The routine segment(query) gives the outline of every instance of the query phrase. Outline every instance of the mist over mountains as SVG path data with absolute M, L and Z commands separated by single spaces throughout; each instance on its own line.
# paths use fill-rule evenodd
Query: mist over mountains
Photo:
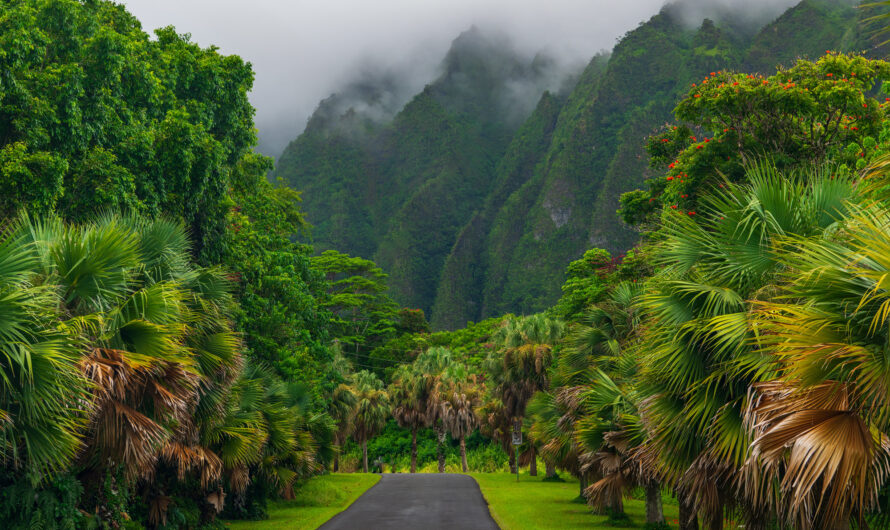
M 594 246 L 619 254 L 635 245 L 638 236 L 616 217 L 619 194 L 639 187 L 650 174 L 643 146 L 647 137 L 670 120 L 675 105 L 689 85 L 716 69 L 732 69 L 767 73 L 800 57 L 816 57 L 828 49 L 847 51 L 867 49 L 870 45 L 860 31 L 860 13 L 846 0 L 806 0 L 778 13 L 775 5 L 735 17 L 730 5 L 692 1 L 665 6 L 658 14 L 625 35 L 610 53 L 599 53 L 580 70 L 546 53 L 532 54 L 518 48 L 507 38 L 475 27 L 460 34 L 440 63 L 439 75 L 392 114 L 404 94 L 396 75 L 363 76 L 320 104 L 305 132 L 294 140 L 280 157 L 275 175 L 302 192 L 307 219 L 313 224 L 316 250 L 331 248 L 375 259 L 390 275 L 391 291 L 400 304 L 423 309 L 437 328 L 453 328 L 497 314 L 540 312 L 558 298 L 566 264 Z M 690 26 L 694 13 L 715 15 Z

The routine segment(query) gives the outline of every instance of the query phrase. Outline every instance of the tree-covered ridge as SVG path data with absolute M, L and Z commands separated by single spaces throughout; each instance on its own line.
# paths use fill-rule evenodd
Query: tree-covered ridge
M 319 135 L 315 120 L 284 154 L 276 174 L 306 194 L 306 212 L 322 248 L 333 247 L 377 260 L 392 276 L 393 297 L 401 304 L 423 308 L 436 328 L 452 328 L 507 312 L 528 313 L 542 310 L 558 299 L 564 265 L 594 245 L 617 253 L 633 246 L 639 235 L 615 216 L 620 195 L 641 185 L 651 175 L 643 140 L 670 118 L 676 100 L 706 72 L 733 69 L 771 74 L 778 65 L 790 66 L 798 57 L 816 57 L 826 50 L 849 51 L 871 49 L 860 23 L 865 15 L 843 0 L 805 0 L 774 20 L 753 25 L 751 19 L 717 11 L 719 17 L 690 28 L 682 3 L 667 6 L 657 15 L 625 35 L 610 55 L 595 58 L 566 91 L 543 96 L 522 127 L 504 128 L 504 115 L 497 115 L 500 81 L 527 69 L 493 45 L 473 45 L 482 37 L 473 31 L 457 40 L 445 61 L 445 73 L 399 113 L 391 123 L 374 123 L 343 110 L 335 129 Z M 455 98 L 455 78 L 471 88 Z M 497 68 L 479 56 L 484 52 L 499 60 Z M 329 105 L 322 104 L 318 111 L 330 124 Z M 530 68 L 545 71 L 546 64 L 538 60 Z M 453 196 L 442 196 L 446 188 L 454 191 Z

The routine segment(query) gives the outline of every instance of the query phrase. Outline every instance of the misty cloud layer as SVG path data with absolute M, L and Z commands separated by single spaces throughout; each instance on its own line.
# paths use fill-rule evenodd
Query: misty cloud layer
M 373 3 L 362 0 L 255 0 L 251 2 L 224 0 L 123 0 L 128 9 L 141 20 L 146 31 L 173 24 L 179 32 L 188 33 L 202 46 L 217 45 L 223 53 L 239 55 L 252 63 L 257 76 L 251 98 L 257 110 L 256 120 L 262 152 L 276 156 L 305 126 L 308 118 L 320 101 L 343 88 L 384 74 L 395 90 L 381 98 L 379 107 L 367 111 L 387 114 L 435 78 L 448 46 L 459 34 L 476 24 L 481 30 L 507 34 L 519 51 L 531 57 L 542 51 L 562 65 L 582 64 L 600 50 L 612 48 L 618 38 L 658 12 L 665 0 L 486 0 L 379 0 Z M 684 16 L 692 25 L 728 6 L 748 14 L 779 13 L 796 0 L 685 0 Z

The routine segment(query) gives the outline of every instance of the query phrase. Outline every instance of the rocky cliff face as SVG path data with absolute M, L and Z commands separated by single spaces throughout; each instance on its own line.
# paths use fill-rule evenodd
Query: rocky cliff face
M 689 2 L 667 6 L 658 15 L 626 34 L 610 55 L 598 55 L 568 83 L 554 62 L 542 57 L 523 58 L 504 39 L 490 38 L 474 28 L 457 38 L 442 64 L 442 74 L 389 120 L 384 112 L 391 89 L 384 80 L 353 87 L 322 102 L 305 131 L 282 155 L 275 175 L 304 193 L 304 207 L 314 230 L 317 250 L 331 248 L 373 258 L 391 275 L 392 296 L 403 305 L 423 308 L 436 328 L 452 328 L 505 312 L 530 313 L 549 307 L 559 296 L 565 265 L 593 246 L 618 252 L 633 246 L 637 235 L 615 216 L 620 194 L 638 187 L 648 175 L 644 139 L 670 119 L 673 107 L 692 82 L 715 70 L 730 69 L 768 72 L 799 57 L 815 57 L 827 50 L 855 50 L 863 47 L 856 11 L 846 0 L 804 0 L 767 23 L 722 12 L 691 25 Z

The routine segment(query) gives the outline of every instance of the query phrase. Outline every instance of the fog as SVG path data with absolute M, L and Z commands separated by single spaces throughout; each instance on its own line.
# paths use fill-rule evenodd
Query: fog
M 203 46 L 217 45 L 224 54 L 237 54 L 253 64 L 256 77 L 251 99 L 257 110 L 256 120 L 262 152 L 276 157 L 305 127 L 308 118 L 321 100 L 375 71 L 397 80 L 398 92 L 385 104 L 393 109 L 436 77 L 438 67 L 452 40 L 474 24 L 482 30 L 506 34 L 520 51 L 531 56 L 541 51 L 565 64 L 580 64 L 602 49 L 611 49 L 621 36 L 658 12 L 665 0 L 376 0 L 254 0 L 250 2 L 223 0 L 125 0 L 128 10 L 141 20 L 146 32 L 171 24 Z M 779 13 L 794 0 L 683 0 L 694 7 L 686 9 L 684 16 L 691 25 L 718 8 L 731 6 L 741 13 Z

